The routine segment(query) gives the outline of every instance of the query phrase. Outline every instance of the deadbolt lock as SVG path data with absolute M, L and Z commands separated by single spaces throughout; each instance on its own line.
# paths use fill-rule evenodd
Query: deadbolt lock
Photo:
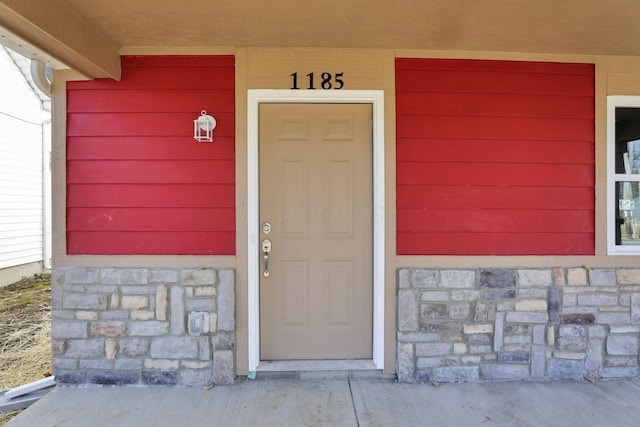
M 271 224 L 269 221 L 265 221 L 262 226 L 262 230 L 265 235 L 266 235 L 270 234 L 271 230 Z

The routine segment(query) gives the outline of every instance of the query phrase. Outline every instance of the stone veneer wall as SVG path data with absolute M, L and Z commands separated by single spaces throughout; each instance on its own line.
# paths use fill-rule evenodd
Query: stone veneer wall
M 52 315 L 53 367 L 57 382 L 65 383 L 179 385 L 227 384 L 235 380 L 235 274 L 233 270 L 198 269 L 96 268 L 65 267 L 54 269 L 52 280 Z M 199 324 L 189 317 L 195 312 L 200 320 Z
M 579 268 L 529 269 L 492 269 L 460 270 L 403 268 L 398 271 L 398 295 L 397 370 L 399 380 L 405 382 L 453 382 L 491 380 L 593 379 L 602 378 L 633 377 L 639 375 L 640 299 L 640 269 L 602 269 Z

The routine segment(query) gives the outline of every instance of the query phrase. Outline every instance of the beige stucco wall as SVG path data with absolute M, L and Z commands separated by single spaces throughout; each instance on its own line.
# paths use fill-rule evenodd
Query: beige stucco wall
M 311 72 L 344 73 L 345 89 L 385 90 L 385 194 L 386 198 L 385 251 L 385 372 L 395 371 L 396 297 L 396 270 L 401 267 L 427 268 L 538 267 L 566 267 L 586 265 L 596 267 L 621 266 L 638 266 L 638 258 L 629 256 L 606 257 L 606 95 L 640 95 L 640 57 L 576 56 L 514 54 L 483 52 L 388 50 L 253 48 L 170 48 L 128 47 L 121 50 L 122 55 L 197 55 L 234 54 L 236 58 L 236 206 L 237 249 L 236 256 L 66 256 L 65 203 L 65 152 L 66 105 L 65 84 L 67 80 L 82 79 L 79 74 L 72 72 L 57 72 L 53 87 L 54 237 L 54 266 L 126 267 L 131 266 L 158 267 L 191 267 L 235 268 L 237 276 L 237 359 L 238 374 L 246 374 L 248 364 L 247 307 L 247 200 L 247 89 L 290 89 L 292 73 L 297 72 L 300 78 Z M 394 61 L 395 57 L 424 57 L 596 63 L 596 256 L 476 256 L 472 257 L 422 256 L 395 256 L 395 116 Z

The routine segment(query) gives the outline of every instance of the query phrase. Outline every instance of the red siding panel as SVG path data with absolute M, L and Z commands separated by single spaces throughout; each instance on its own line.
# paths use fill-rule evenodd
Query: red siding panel
M 190 254 L 213 255 L 225 254 L 229 247 L 235 247 L 235 232 L 160 232 L 156 231 L 150 232 L 78 232 L 67 232 L 67 240 L 68 252 L 74 254 L 99 255 L 109 254 L 130 255 L 167 255 L 170 248 L 170 254 Z M 86 244 L 91 241 L 91 245 Z
M 397 253 L 403 255 L 560 255 L 594 254 L 594 67 L 590 64 L 539 63 L 498 61 L 398 59 L 396 63 L 397 151 Z
M 106 79 L 67 83 L 67 249 L 70 254 L 226 255 L 235 253 L 235 107 L 234 58 L 230 56 L 122 57 L 122 81 L 115 81 Z M 198 143 L 192 138 L 193 122 L 203 108 L 218 120 L 213 143 Z

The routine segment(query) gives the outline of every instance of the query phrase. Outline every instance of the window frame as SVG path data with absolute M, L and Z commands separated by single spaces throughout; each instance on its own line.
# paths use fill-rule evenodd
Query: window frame
M 627 245 L 617 244 L 616 239 L 616 229 L 617 225 L 616 210 L 616 185 L 621 182 L 640 182 L 640 174 L 624 174 L 616 173 L 615 166 L 616 122 L 616 108 L 636 108 L 640 109 L 640 96 L 612 95 L 607 97 L 607 209 L 607 255 L 640 255 L 640 245 Z

